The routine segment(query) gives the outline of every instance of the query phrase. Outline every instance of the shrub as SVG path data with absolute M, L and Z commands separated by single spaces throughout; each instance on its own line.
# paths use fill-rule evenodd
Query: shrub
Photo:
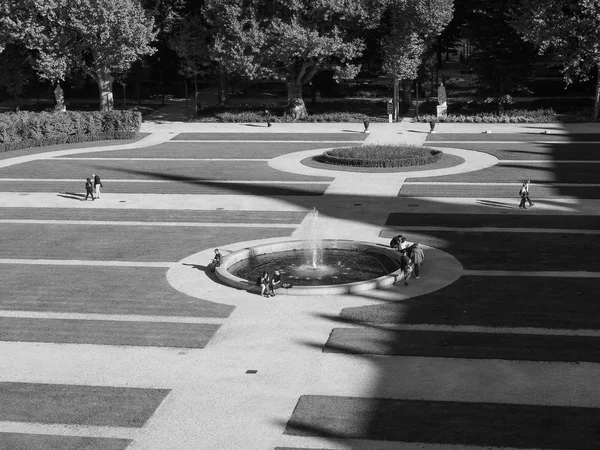
M 87 142 L 93 141 L 131 139 L 137 137 L 137 132 L 133 131 L 117 131 L 119 132 L 96 134 L 76 135 L 65 137 L 48 137 L 40 139 L 33 139 L 14 142 L 0 143 L 0 153 L 29 148 L 63 144 Z
M 361 167 L 375 167 L 384 168 L 416 166 L 430 164 L 440 161 L 443 156 L 443 152 L 426 147 L 420 147 L 408 145 L 366 145 L 368 146 L 338 148 L 327 151 L 315 159 L 319 162 L 328 164 Z
M 132 111 L 90 112 L 70 111 L 58 113 L 21 111 L 23 112 L 0 114 L 0 145 L 3 151 L 34 146 L 102 139 L 122 139 L 124 135 L 128 138 L 135 136 L 141 125 L 141 116 L 139 112 Z

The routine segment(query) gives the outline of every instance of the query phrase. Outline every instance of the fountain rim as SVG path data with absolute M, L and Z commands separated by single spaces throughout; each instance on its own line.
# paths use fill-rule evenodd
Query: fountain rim
M 226 285 L 240 289 L 248 290 L 255 287 L 255 281 L 237 277 L 227 270 L 234 264 L 251 256 L 269 253 L 275 253 L 293 250 L 303 250 L 311 248 L 311 242 L 307 240 L 290 240 L 250 247 L 236 251 L 223 257 L 220 267 L 216 268 L 215 274 L 218 279 Z M 314 286 L 295 286 L 289 289 L 281 288 L 277 290 L 277 294 L 298 295 L 337 295 L 371 290 L 392 285 L 403 276 L 403 270 L 399 269 L 391 273 L 368 280 L 343 284 Z M 318 240 L 323 250 L 331 249 L 342 250 L 369 250 L 387 255 L 400 263 L 400 256 L 397 251 L 368 242 L 350 240 L 330 239 Z

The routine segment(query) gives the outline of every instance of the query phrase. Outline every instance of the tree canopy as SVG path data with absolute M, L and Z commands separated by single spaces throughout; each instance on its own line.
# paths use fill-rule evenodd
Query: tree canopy
M 134 61 L 143 55 L 151 54 L 154 50 L 150 45 L 156 34 L 153 29 L 153 19 L 149 17 L 137 0 L 4 0 L 0 15 L 0 28 L 4 28 L 4 33 L 9 41 L 19 42 L 36 53 L 34 67 L 41 77 L 54 81 L 64 80 L 70 70 L 81 69 L 98 84 L 102 109 L 112 109 L 112 73 L 126 71 Z
M 588 79 L 592 73 L 596 76 L 596 88 L 593 117 L 595 121 L 600 121 L 600 0 L 548 0 L 542 3 L 532 0 L 522 0 L 520 7 L 514 9 L 511 24 L 524 39 L 537 45 L 541 53 L 551 49 L 561 61 L 566 84 L 571 83 L 575 78 Z

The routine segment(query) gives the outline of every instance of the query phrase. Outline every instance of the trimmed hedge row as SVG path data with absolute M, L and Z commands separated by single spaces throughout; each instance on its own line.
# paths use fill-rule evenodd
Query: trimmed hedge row
M 359 167 L 369 167 L 384 168 L 417 166 L 431 164 L 440 161 L 444 152 L 427 147 L 420 147 L 408 145 L 366 145 L 368 146 L 338 148 L 324 152 L 324 153 L 316 158 L 316 161 L 328 164 Z
M 428 122 L 432 121 L 446 123 L 543 123 L 566 122 L 589 122 L 591 118 L 590 110 L 575 110 L 568 113 L 558 114 L 552 108 L 548 109 L 528 110 L 519 109 L 508 110 L 501 114 L 490 112 L 482 112 L 467 114 L 449 114 L 446 116 L 437 117 L 432 114 L 424 114 L 415 119 L 418 122 Z
M 37 140 L 22 140 L 22 141 L 0 144 L 0 153 L 36 147 L 41 147 L 55 145 L 86 142 L 106 140 L 110 140 L 133 139 L 137 137 L 138 133 L 134 131 L 121 131 L 117 132 L 85 135 L 78 135 L 62 137 L 45 138 Z
M 0 152 L 37 146 L 110 139 L 127 139 L 135 137 L 140 128 L 142 120 L 141 113 L 134 111 L 111 111 L 105 112 L 95 111 L 91 112 L 71 111 L 59 113 L 42 112 L 40 113 L 23 111 L 21 112 L 0 114 Z

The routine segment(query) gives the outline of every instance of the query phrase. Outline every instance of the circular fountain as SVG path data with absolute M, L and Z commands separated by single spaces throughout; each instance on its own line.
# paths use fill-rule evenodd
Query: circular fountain
M 283 282 L 293 285 L 291 289 L 280 289 L 277 293 L 287 293 L 295 295 L 327 295 L 363 291 L 393 284 L 397 277 L 401 275 L 399 258 L 397 252 L 363 242 L 340 240 L 321 240 L 316 248 L 311 241 L 289 241 L 263 245 L 245 249 L 232 253 L 225 257 L 216 272 L 218 278 L 226 284 L 239 288 L 248 289 L 256 284 L 256 279 L 264 270 L 271 276 L 275 269 L 281 271 Z
M 305 219 L 304 228 L 306 239 L 268 244 L 247 248 L 227 255 L 216 272 L 218 279 L 231 286 L 247 289 L 255 285 L 257 279 L 265 271 L 271 276 L 275 270 L 280 270 L 284 285 L 292 285 L 292 289 L 282 289 L 278 292 L 299 295 L 326 295 L 362 291 L 392 284 L 401 273 L 399 258 L 397 252 L 365 242 L 331 239 L 321 239 L 318 235 L 318 211 L 314 208 Z

